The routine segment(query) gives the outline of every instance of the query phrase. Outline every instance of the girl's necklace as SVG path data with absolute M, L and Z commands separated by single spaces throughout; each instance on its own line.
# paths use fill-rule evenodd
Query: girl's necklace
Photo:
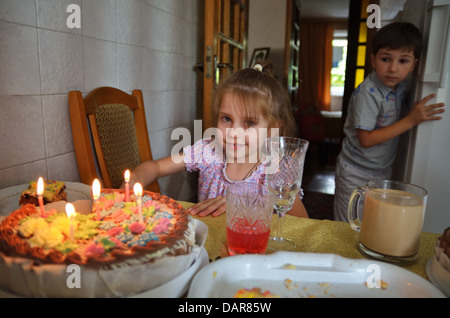
M 255 169 L 260 162 L 260 160 L 258 160 L 251 168 L 243 178 L 242 180 L 244 180 L 251 175 L 251 174 Z

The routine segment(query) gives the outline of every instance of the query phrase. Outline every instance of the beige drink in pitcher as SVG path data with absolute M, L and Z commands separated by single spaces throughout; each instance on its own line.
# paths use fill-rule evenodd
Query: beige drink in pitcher
M 414 195 L 412 194 L 397 190 L 382 190 L 381 193 L 373 194 L 366 197 L 364 205 L 364 211 L 360 233 L 360 242 L 366 247 L 381 254 L 400 257 L 415 255 L 418 251 L 423 224 L 423 217 L 424 207 L 420 200 L 414 200 Z M 407 196 L 411 197 L 410 201 L 399 202 L 397 198 Z
M 354 191 L 349 203 L 349 218 L 352 228 L 360 232 L 359 247 L 364 254 L 383 260 L 400 262 L 414 260 L 418 253 L 423 224 L 427 194 L 425 190 L 413 185 L 391 180 L 370 181 L 370 182 Z M 353 215 L 358 212 L 358 203 L 361 196 L 365 197 L 361 225 L 356 224 Z

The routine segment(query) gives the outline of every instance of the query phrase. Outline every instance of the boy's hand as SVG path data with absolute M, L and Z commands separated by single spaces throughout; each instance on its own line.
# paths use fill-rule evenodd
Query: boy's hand
M 443 117 L 435 115 L 442 114 L 445 110 L 443 109 L 444 103 L 440 103 L 428 105 L 425 104 L 437 95 L 431 94 L 421 100 L 416 102 L 414 106 L 410 112 L 407 116 L 413 123 L 415 126 L 425 121 L 432 120 L 439 120 Z
M 218 196 L 218 197 L 205 200 L 205 201 L 200 202 L 188 209 L 188 212 L 193 215 L 204 216 L 211 214 L 214 216 L 218 216 L 226 211 L 226 201 L 224 197 L 222 196 Z

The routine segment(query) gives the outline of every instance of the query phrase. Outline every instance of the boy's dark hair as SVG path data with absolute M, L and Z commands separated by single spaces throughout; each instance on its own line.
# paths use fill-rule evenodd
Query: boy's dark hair
M 421 33 L 417 27 L 411 23 L 407 22 L 394 22 L 383 27 L 377 31 L 373 38 L 372 43 L 372 49 L 374 56 L 380 48 L 397 49 L 405 48 L 413 51 L 415 58 L 419 58 L 421 53 L 422 47 L 422 37 Z

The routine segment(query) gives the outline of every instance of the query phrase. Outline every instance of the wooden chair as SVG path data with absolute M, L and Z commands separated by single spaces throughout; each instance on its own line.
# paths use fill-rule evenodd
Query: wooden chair
M 80 91 L 71 91 L 68 96 L 71 122 L 74 144 L 80 177 L 82 182 L 90 185 L 96 177 L 102 182 L 104 188 L 119 188 L 124 180 L 124 173 L 127 169 L 132 170 L 142 162 L 152 160 L 152 156 L 147 127 L 142 92 L 138 90 L 133 90 L 132 95 L 112 87 L 100 87 L 93 90 L 84 99 Z M 159 183 L 156 181 L 146 188 L 154 192 L 160 192 Z M 101 175 L 97 174 L 98 166 Z

